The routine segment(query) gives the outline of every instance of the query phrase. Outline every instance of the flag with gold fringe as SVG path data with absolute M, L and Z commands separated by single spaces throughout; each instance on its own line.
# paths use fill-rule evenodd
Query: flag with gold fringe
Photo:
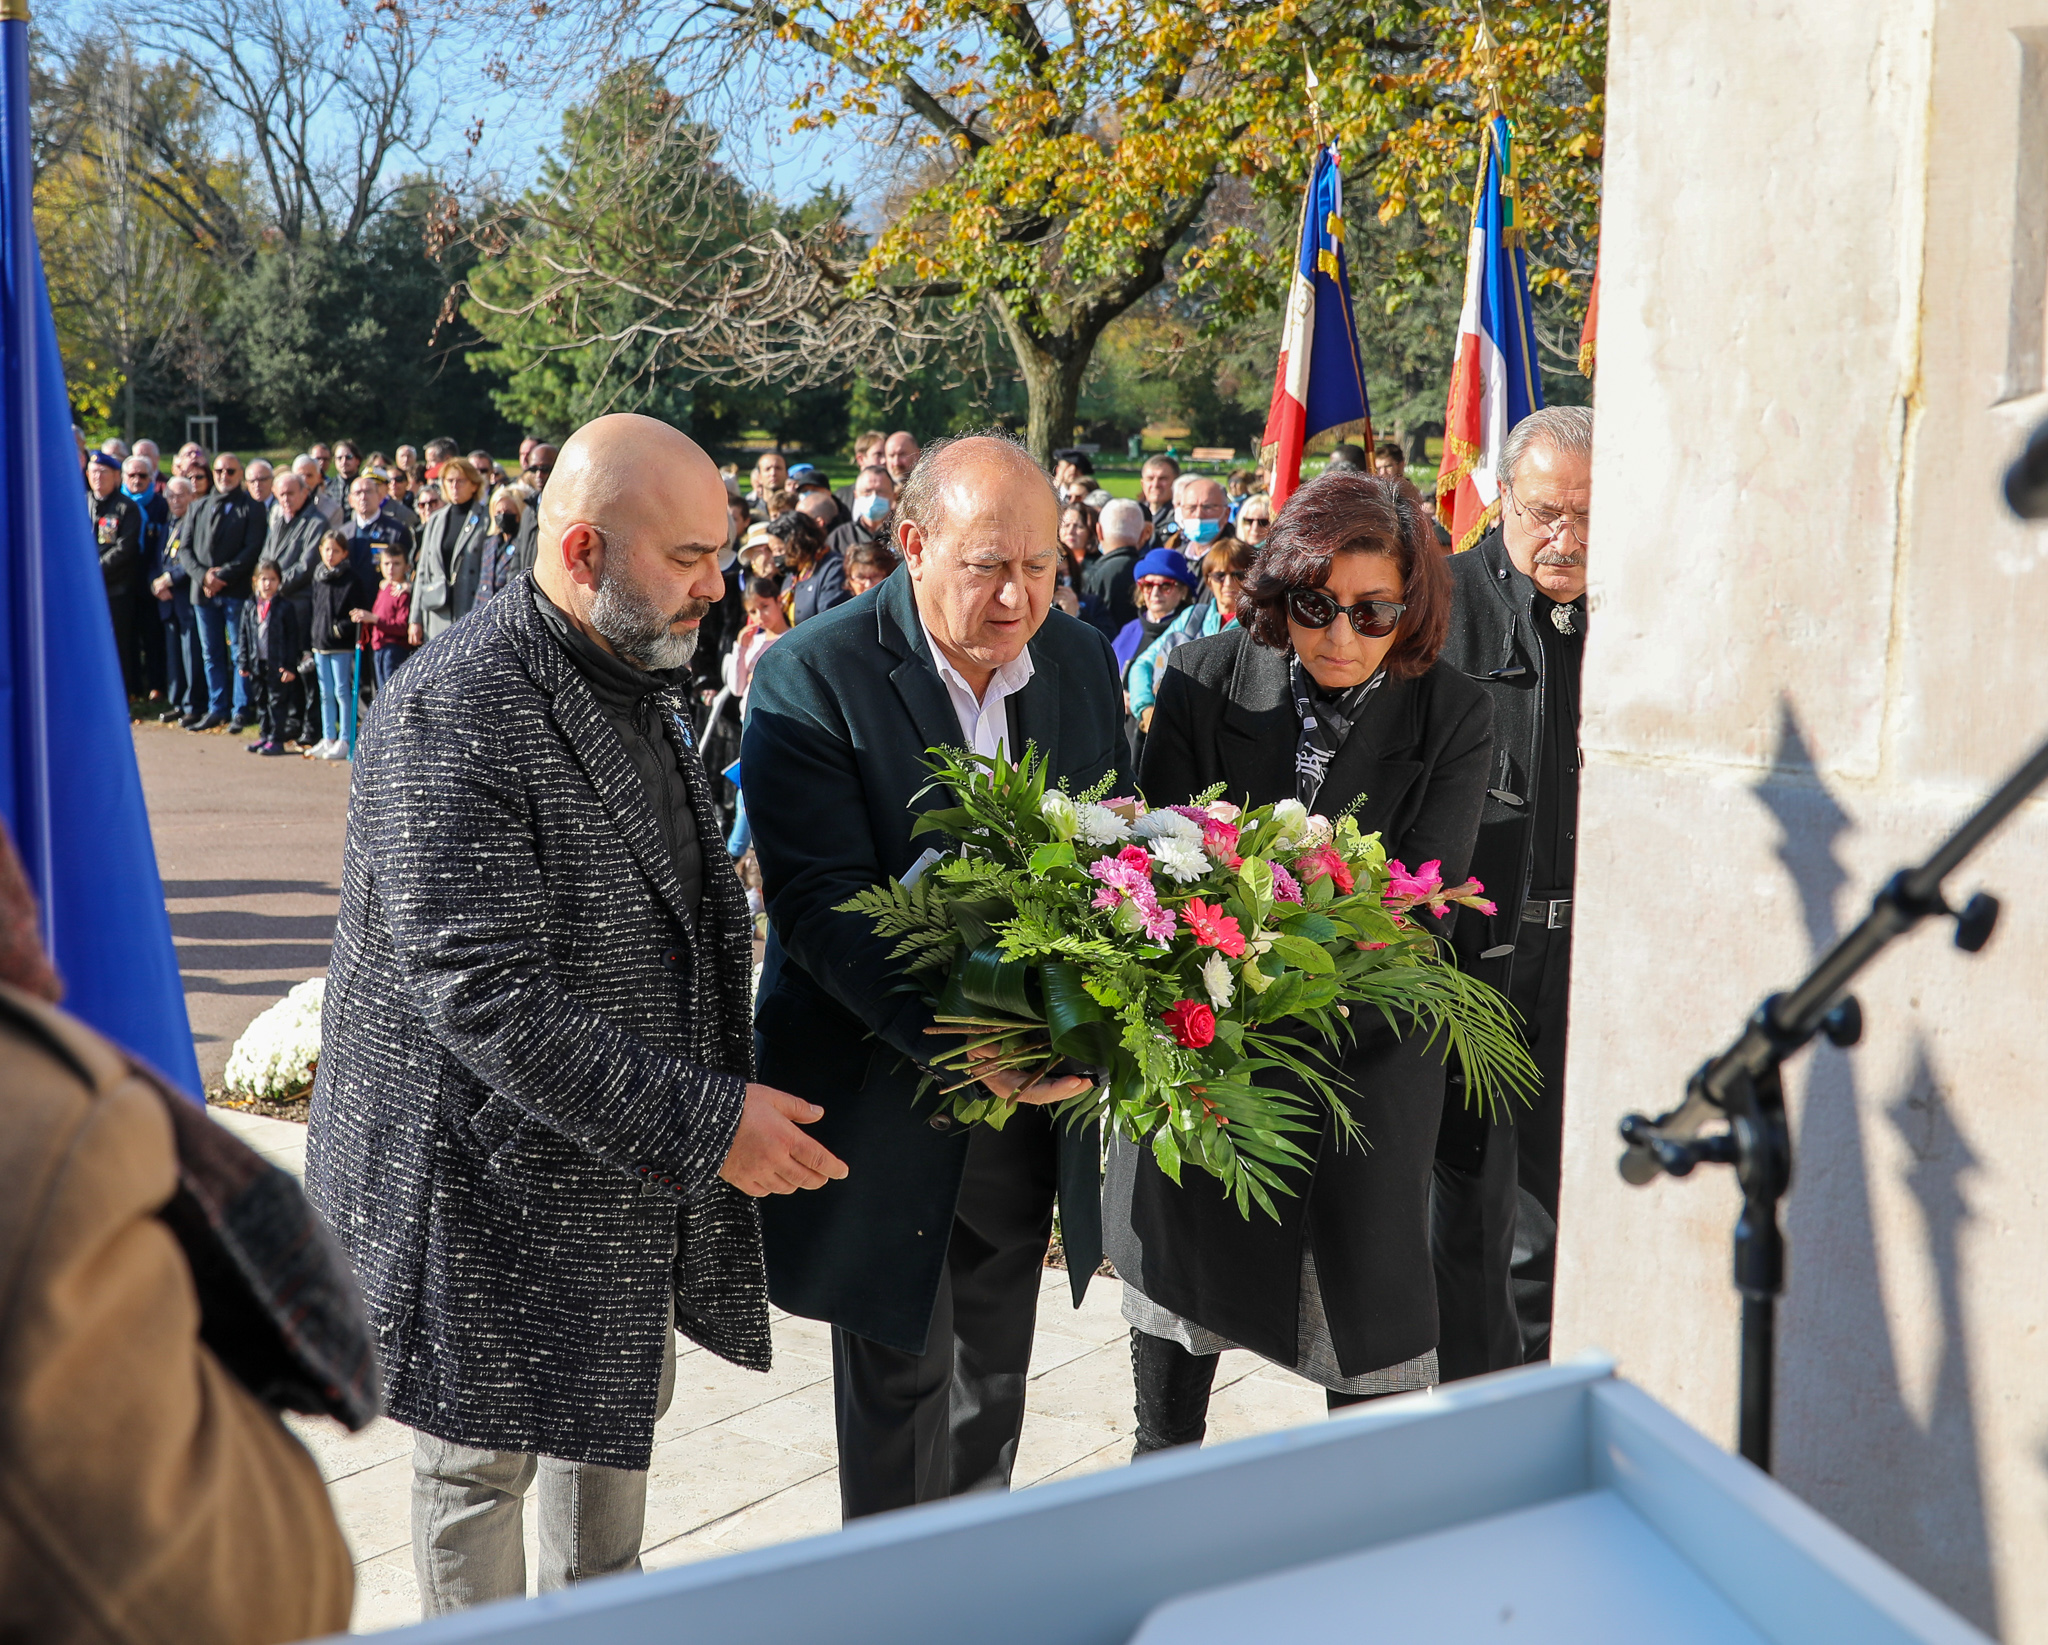
M 1337 146 L 1333 143 L 1318 149 L 1305 200 L 1296 263 L 1291 277 L 1282 340 L 1268 422 L 1261 443 L 1261 465 L 1270 469 L 1272 503 L 1277 510 L 1298 486 L 1304 445 L 1319 434 L 1338 430 L 1371 445 L 1370 414 L 1348 281 L 1343 242 L 1342 183 Z
M 1515 180 L 1511 130 L 1506 116 L 1496 111 L 1489 120 L 1482 139 L 1480 176 L 1468 244 L 1468 263 L 1457 346 L 1445 417 L 1444 451 L 1436 484 L 1439 519 L 1451 534 L 1454 552 L 1469 549 L 1494 526 L 1500 502 L 1493 467 L 1510 428 L 1544 403 L 1522 235 L 1515 222 Z

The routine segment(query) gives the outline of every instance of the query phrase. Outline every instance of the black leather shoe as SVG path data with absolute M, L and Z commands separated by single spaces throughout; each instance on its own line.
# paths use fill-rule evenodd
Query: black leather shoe
M 181 724 L 189 720 L 196 722 L 197 716 L 188 714 L 186 710 L 178 708 L 174 708 L 154 716 L 159 723 L 170 724 Z
M 209 731 L 229 724 L 228 717 L 215 713 L 208 713 L 196 721 L 188 722 L 189 728 L 195 731 Z
M 231 732 L 239 733 L 254 726 L 257 722 L 255 717 L 236 714 L 226 722 Z

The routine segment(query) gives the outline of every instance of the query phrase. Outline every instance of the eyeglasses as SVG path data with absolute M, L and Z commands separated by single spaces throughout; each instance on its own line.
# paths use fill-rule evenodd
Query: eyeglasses
M 1226 583 L 1237 583 L 1242 584 L 1246 579 L 1245 574 L 1234 570 L 1226 570 L 1208 575 L 1207 581 L 1214 586 L 1220 586 Z
M 218 462 L 213 465 L 213 472 L 220 474 L 233 474 L 239 472 L 239 465 L 232 463 Z
M 1174 579 L 1161 577 L 1138 579 L 1136 586 L 1142 590 L 1152 590 L 1181 589 L 1182 585 Z
M 1584 513 L 1523 504 L 1509 485 L 1504 488 L 1517 511 L 1529 520 L 1534 531 L 1540 536 L 1547 538 L 1555 536 L 1561 531 L 1567 532 L 1584 547 L 1587 540 L 1588 516 Z
M 1368 600 L 1346 607 L 1325 592 L 1313 589 L 1296 589 L 1289 594 L 1287 602 L 1290 619 L 1304 627 L 1317 630 L 1327 629 L 1341 616 L 1348 616 L 1355 631 L 1363 637 L 1382 638 L 1393 633 L 1407 607 L 1404 603 Z
M 1262 516 L 1241 515 L 1238 522 L 1239 526 L 1245 528 L 1257 527 L 1262 529 L 1271 526 L 1270 517 Z

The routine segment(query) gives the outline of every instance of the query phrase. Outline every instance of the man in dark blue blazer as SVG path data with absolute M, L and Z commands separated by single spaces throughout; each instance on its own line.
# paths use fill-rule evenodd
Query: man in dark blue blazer
M 1045 1106 L 1086 1089 L 1081 1079 L 1049 1080 L 1017 1092 L 1014 1075 L 992 1076 L 989 1086 L 1026 1104 L 1002 1130 L 961 1127 L 916 1093 L 943 1040 L 925 1034 L 933 1019 L 863 915 L 835 912 L 855 892 L 909 870 L 931 838 L 911 839 L 914 813 L 944 800 L 926 796 L 928 748 L 1037 748 L 1076 791 L 1122 763 L 1122 698 L 1109 645 L 1097 631 L 1053 608 L 1060 510 L 1048 476 L 1020 447 L 1002 436 L 935 442 L 905 485 L 896 510 L 903 567 L 867 595 L 803 623 L 765 654 L 753 679 L 741 769 L 772 926 L 756 1019 L 759 1077 L 826 1110 L 813 1135 L 848 1165 L 846 1178 L 802 1199 L 762 1204 L 771 1301 L 791 1312 L 832 1322 L 842 1508 L 848 1518 L 976 1489 L 1007 1487 L 1021 1426 L 1039 1282 L 1056 1198 L 1076 1305 L 1101 1257 L 1097 1129 L 1058 1126 Z

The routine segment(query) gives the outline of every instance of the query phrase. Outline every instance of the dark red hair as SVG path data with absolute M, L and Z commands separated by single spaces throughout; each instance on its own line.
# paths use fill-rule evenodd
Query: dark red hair
M 1298 489 L 1278 514 L 1240 596 L 1240 617 L 1258 643 L 1284 651 L 1289 645 L 1286 603 L 1291 592 L 1323 586 L 1339 553 L 1379 554 L 1394 560 L 1402 577 L 1404 612 L 1384 666 L 1396 678 L 1418 678 L 1434 664 L 1447 638 L 1453 581 L 1428 520 L 1397 483 L 1356 471 L 1328 472 Z

